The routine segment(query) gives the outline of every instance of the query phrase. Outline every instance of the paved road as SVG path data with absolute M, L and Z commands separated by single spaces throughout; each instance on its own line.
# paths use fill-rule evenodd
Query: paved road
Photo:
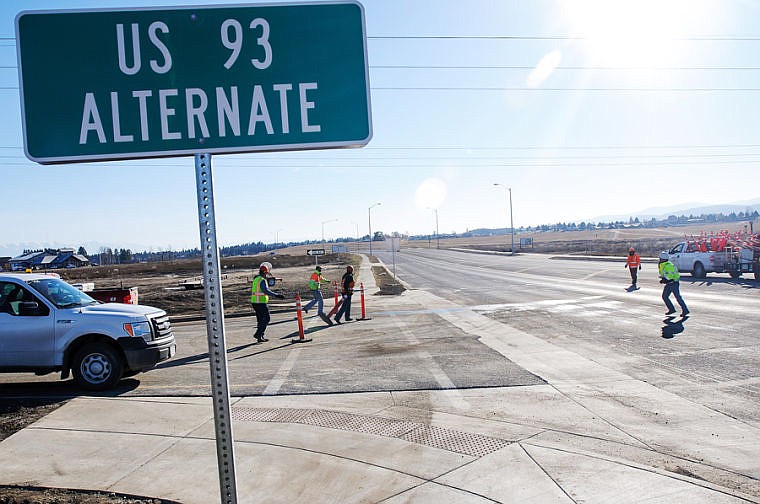
M 727 275 L 710 275 L 702 281 L 683 274 L 681 290 L 692 314 L 685 320 L 666 321 L 655 264 L 645 263 L 639 277 L 640 291 L 628 292 L 630 277 L 621 262 L 558 260 L 545 255 L 521 254 L 514 256 L 497 256 L 431 249 L 405 249 L 394 256 L 398 278 L 415 287 L 431 291 L 437 295 L 632 376 L 742 420 L 760 425 L 760 350 L 757 318 L 760 313 L 760 284 L 750 278 L 734 280 Z M 381 252 L 380 257 L 389 265 L 393 259 L 390 253 Z
M 693 313 L 680 332 L 664 322 L 653 265 L 645 265 L 641 291 L 628 293 L 622 263 L 557 261 L 544 256 L 493 257 L 449 251 L 408 250 L 397 255 L 397 272 L 416 287 L 399 297 L 372 295 L 368 301 L 371 320 L 327 328 L 314 316 L 305 320 L 311 343 L 292 344 L 296 326 L 292 313 L 276 314 L 266 344 L 251 344 L 253 318 L 228 319 L 227 334 L 239 480 L 247 495 L 278 495 L 285 488 L 296 502 L 642 502 L 760 502 L 757 346 L 752 322 L 737 315 L 758 310 L 755 284 L 719 280 L 683 285 Z M 177 357 L 152 371 L 127 380 L 109 397 L 79 397 L 1 444 L 3 482 L 94 488 L 175 498 L 183 502 L 211 502 L 219 492 L 214 477 L 212 410 L 209 399 L 205 328 L 200 322 L 175 324 L 180 351 Z M 0 376 L 0 394 L 77 394 L 52 377 Z M 110 464 L 94 463 L 102 453 L 118 454 Z M 185 467 L 171 478 L 155 478 L 168 468 Z
M 638 292 L 627 292 L 628 275 L 621 262 L 555 260 L 543 255 L 494 256 L 433 249 L 405 249 L 395 256 L 397 276 L 415 288 L 425 290 L 453 303 L 449 318 L 461 318 L 458 310 L 477 312 L 602 364 L 740 420 L 760 426 L 760 350 L 756 320 L 760 305 L 758 284 L 753 280 L 731 280 L 726 274 L 696 281 L 684 275 L 681 288 L 692 313 L 688 320 L 665 322 L 654 264 L 644 264 Z M 409 316 L 398 317 L 396 312 L 378 311 L 379 302 L 369 299 L 376 320 L 387 316 L 387 325 L 354 323 L 328 329 L 314 316 L 305 319 L 312 342 L 307 347 L 290 344 L 297 327 L 292 313 L 275 314 L 268 344 L 253 345 L 250 337 L 255 321 L 251 316 L 226 320 L 232 395 L 275 395 L 279 394 L 436 389 L 540 384 L 541 380 L 505 358 L 473 336 L 452 330 L 440 334 L 440 312 L 434 313 L 424 306 L 409 305 Z M 154 370 L 123 381 L 117 395 L 206 395 L 210 393 L 205 324 L 198 322 L 174 324 L 179 347 L 178 356 Z M 78 395 L 70 382 L 60 382 L 55 374 L 41 377 L 21 374 L 0 376 L 0 395 Z M 390 266 L 393 257 L 381 252 L 380 257 Z

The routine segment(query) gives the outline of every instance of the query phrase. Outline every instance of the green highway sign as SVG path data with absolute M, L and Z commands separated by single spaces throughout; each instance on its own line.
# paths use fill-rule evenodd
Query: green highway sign
M 129 10 L 25 11 L 15 18 L 25 152 L 30 159 L 43 164 L 168 156 L 362 146 L 371 140 L 371 115 L 364 10 L 356 1 L 328 1 L 320 2 L 205 7 L 149 8 Z

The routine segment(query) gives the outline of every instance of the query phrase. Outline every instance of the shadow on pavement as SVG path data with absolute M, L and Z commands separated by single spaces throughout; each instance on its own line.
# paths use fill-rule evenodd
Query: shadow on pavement
M 680 319 L 676 319 L 673 317 L 668 317 L 663 320 L 664 324 L 662 328 L 662 338 L 668 339 L 672 339 L 675 335 L 683 333 L 685 328 L 683 324 L 688 318 L 688 316 L 685 316 Z

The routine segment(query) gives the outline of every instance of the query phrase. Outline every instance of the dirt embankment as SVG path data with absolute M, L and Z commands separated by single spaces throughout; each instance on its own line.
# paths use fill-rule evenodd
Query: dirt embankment
M 83 268 L 61 272 L 62 278 L 71 283 L 93 282 L 96 288 L 117 287 L 138 287 L 139 304 L 161 308 L 174 317 L 183 316 L 201 316 L 205 309 L 204 289 L 187 289 L 182 284 L 187 281 L 200 280 L 202 276 L 201 259 L 186 259 L 163 262 L 113 265 Z M 308 280 L 315 263 L 314 257 L 278 254 L 225 258 L 221 260 L 222 293 L 226 314 L 251 313 L 250 292 L 252 280 L 262 261 L 269 261 L 272 265 L 272 273 L 277 280 L 272 290 L 283 293 L 287 303 L 292 303 L 297 292 L 303 297 L 308 294 Z M 339 282 L 347 264 L 351 264 L 357 269 L 362 257 L 352 254 L 329 254 L 318 258 L 325 278 Z M 332 295 L 333 289 L 332 285 L 323 287 L 324 295 Z

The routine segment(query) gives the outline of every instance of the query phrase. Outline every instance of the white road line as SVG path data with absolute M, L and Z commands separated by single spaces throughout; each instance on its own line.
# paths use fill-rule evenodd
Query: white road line
M 455 407 L 462 410 L 469 408 L 469 404 L 463 397 L 452 380 L 434 360 L 428 352 L 419 350 L 419 353 L 425 362 L 425 366 L 441 388 L 451 390 L 450 394 L 446 396 L 447 400 Z M 400 332 L 404 334 L 407 339 L 417 347 L 420 342 L 402 321 L 398 318 L 392 319 Z
M 265 396 L 270 395 L 276 395 L 284 383 L 285 379 L 287 378 L 295 363 L 302 349 L 301 347 L 297 347 L 291 350 L 274 377 L 269 383 L 261 395 Z

